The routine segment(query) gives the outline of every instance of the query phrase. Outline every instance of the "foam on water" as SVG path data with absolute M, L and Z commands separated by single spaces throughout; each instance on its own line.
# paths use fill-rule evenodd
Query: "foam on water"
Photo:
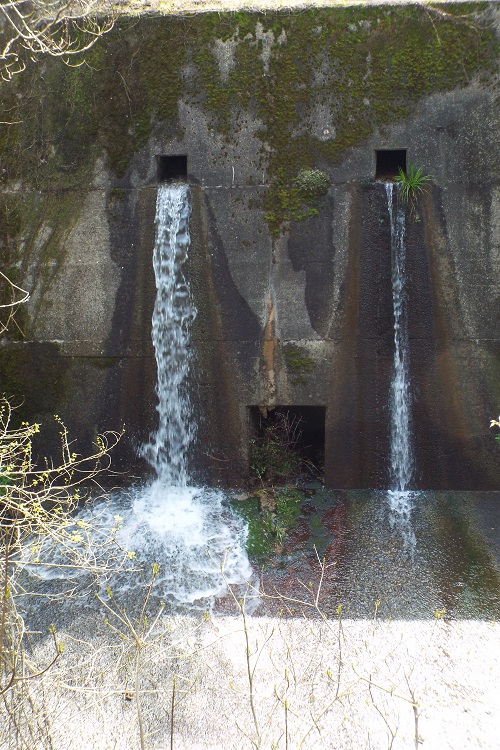
M 170 598 L 183 603 L 192 603 L 200 599 L 222 595 L 226 590 L 226 584 L 240 584 L 251 579 L 252 570 L 245 552 L 246 529 L 224 505 L 224 496 L 220 491 L 190 487 L 165 486 L 159 479 L 138 492 L 132 502 L 131 512 L 119 533 L 119 540 L 128 549 L 136 550 L 139 557 L 158 562 L 160 570 L 156 585 L 164 598 Z

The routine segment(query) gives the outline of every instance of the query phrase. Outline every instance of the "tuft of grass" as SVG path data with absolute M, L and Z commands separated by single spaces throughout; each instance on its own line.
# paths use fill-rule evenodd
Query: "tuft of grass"
M 422 168 L 410 164 L 405 172 L 400 166 L 398 175 L 394 180 L 400 187 L 400 193 L 405 203 L 414 203 L 420 194 L 427 191 L 427 184 L 432 178 L 428 175 L 424 174 Z

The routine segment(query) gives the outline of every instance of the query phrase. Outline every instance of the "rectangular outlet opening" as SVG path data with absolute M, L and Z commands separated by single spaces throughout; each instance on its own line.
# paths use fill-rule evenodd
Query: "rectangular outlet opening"
M 266 483 L 284 484 L 302 477 L 318 478 L 323 476 L 325 457 L 325 422 L 326 408 L 322 406 L 306 406 L 291 405 L 270 407 L 248 406 L 251 438 L 250 451 L 250 474 L 258 481 Z
M 172 181 L 187 181 L 187 155 L 157 155 L 157 179 L 158 183 Z
M 389 182 L 394 180 L 398 175 L 401 168 L 406 173 L 407 162 L 406 164 L 406 149 L 394 149 L 392 150 L 376 150 L 376 165 L 375 178 L 376 180 Z

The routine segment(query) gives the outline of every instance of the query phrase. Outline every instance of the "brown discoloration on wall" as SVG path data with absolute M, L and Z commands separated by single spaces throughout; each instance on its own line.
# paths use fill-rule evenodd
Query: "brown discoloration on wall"
M 276 370 L 277 364 L 276 360 L 277 344 L 275 333 L 275 310 L 271 292 L 269 292 L 267 303 L 267 318 L 264 330 L 264 334 L 262 348 L 262 367 L 263 377 L 266 383 L 267 396 L 266 405 L 271 406 L 275 404 L 276 392 Z
M 191 380 L 191 391 L 195 414 L 203 415 L 203 419 L 198 420 L 197 439 L 192 451 L 190 464 L 191 472 L 197 480 L 233 487 L 241 485 L 248 472 L 246 446 L 242 441 L 242 422 L 246 417 L 246 410 L 240 408 L 237 390 L 240 377 L 236 354 L 224 320 L 225 313 L 223 292 L 228 293 L 228 269 L 224 263 L 217 263 L 212 252 L 214 228 L 205 194 L 198 186 L 192 189 L 191 248 L 188 265 L 191 289 L 198 312 L 192 331 L 192 341 L 196 349 Z

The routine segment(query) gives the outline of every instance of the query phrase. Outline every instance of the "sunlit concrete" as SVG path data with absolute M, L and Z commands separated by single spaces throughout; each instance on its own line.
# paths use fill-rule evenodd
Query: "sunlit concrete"
M 140 709 L 144 746 L 150 750 L 273 748 L 405 749 L 421 746 L 426 750 L 497 749 L 500 696 L 499 644 L 500 626 L 497 622 L 447 621 L 445 613 L 430 613 L 426 621 L 334 620 L 322 621 L 305 613 L 304 619 L 268 618 L 229 616 L 166 618 L 143 638 L 142 647 L 137 650 L 131 630 L 110 616 L 115 632 L 100 619 L 79 617 L 69 631 L 57 634 L 66 647 L 63 656 L 43 680 L 43 689 L 33 686 L 35 713 L 51 717 L 43 731 L 50 737 L 52 750 L 108 750 L 130 750 L 141 747 L 138 717 Z M 37 652 L 40 663 L 51 655 L 47 653 Z M 6 735 L 0 747 L 9 747 Z

